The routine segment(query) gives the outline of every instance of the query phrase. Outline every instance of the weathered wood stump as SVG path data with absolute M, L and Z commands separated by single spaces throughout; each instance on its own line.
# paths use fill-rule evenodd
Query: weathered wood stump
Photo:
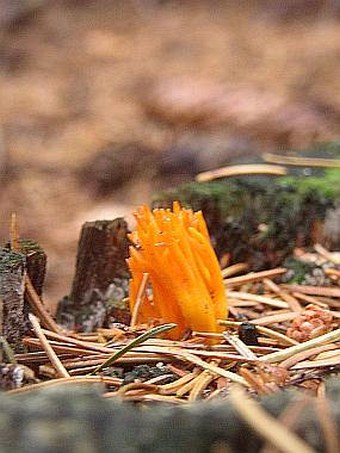
M 28 313 L 31 312 L 29 303 L 26 299 L 25 294 L 25 283 L 26 274 L 28 275 L 36 292 L 40 296 L 42 292 L 45 275 L 47 258 L 45 253 L 35 241 L 29 240 L 20 240 L 18 244 L 19 251 L 12 251 L 9 243 L 4 247 L 0 249 L 0 297 L 2 301 L 1 333 L 13 348 L 15 350 L 20 349 L 21 339 L 30 329 L 30 325 L 28 319 Z
M 108 318 L 113 318 L 117 321 L 129 322 L 129 313 L 125 305 L 122 301 L 127 294 L 129 273 L 126 261 L 130 241 L 127 236 L 128 232 L 128 226 L 124 219 L 119 218 L 112 220 L 103 220 L 85 223 L 82 228 L 78 248 L 75 273 L 71 293 L 59 303 L 57 314 L 59 322 L 70 329 L 90 331 L 103 326 Z
M 38 295 L 41 296 L 42 294 L 46 271 L 47 260 L 47 256 L 45 252 L 38 243 L 32 240 L 19 240 L 20 253 L 23 253 L 26 257 L 27 272 L 30 279 Z
M 83 225 L 79 242 L 76 265 L 76 270 L 71 293 L 71 298 L 75 306 L 83 304 L 86 293 L 95 288 L 103 292 L 106 290 L 115 277 L 122 278 L 128 276 L 128 268 L 125 260 L 128 256 L 128 248 L 129 242 L 127 238 L 128 229 L 127 224 L 121 217 L 111 221 L 102 220 L 93 222 L 87 222 Z
M 0 288 L 1 310 L 1 333 L 13 348 L 15 350 L 19 349 L 22 337 L 25 331 L 24 296 L 25 286 L 26 259 L 24 254 L 10 251 L 4 248 L 0 248 Z

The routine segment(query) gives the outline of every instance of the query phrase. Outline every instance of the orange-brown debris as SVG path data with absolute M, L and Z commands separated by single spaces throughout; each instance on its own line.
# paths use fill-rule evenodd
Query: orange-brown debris
M 324 334 L 332 330 L 333 316 L 330 311 L 312 304 L 309 304 L 293 321 L 287 332 L 287 336 L 299 342 L 303 342 Z

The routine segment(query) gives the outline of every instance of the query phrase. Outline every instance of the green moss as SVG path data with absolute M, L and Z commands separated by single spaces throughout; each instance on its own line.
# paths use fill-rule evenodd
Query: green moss
M 25 256 L 22 254 L 17 252 L 9 251 L 5 248 L 1 248 L 3 249 L 0 249 L 0 270 L 5 271 L 10 269 L 14 269 L 17 266 L 22 266 L 25 259 Z
M 325 170 L 322 176 L 308 176 L 304 177 L 288 176 L 280 178 L 278 182 L 280 186 L 285 187 L 285 186 L 292 187 L 299 195 L 304 196 L 312 192 L 315 192 L 324 197 L 333 200 L 336 198 L 340 198 L 340 169 L 336 168 L 331 168 Z
M 311 273 L 315 266 L 311 263 L 296 259 L 291 256 L 284 261 L 283 265 L 289 269 L 288 276 L 288 280 L 286 277 L 286 282 L 292 284 L 302 284 L 306 278 L 306 274 Z
M 195 182 L 181 186 L 174 190 L 155 196 L 154 206 L 170 206 L 173 200 L 178 200 L 185 206 L 191 207 L 195 210 L 202 210 L 207 222 L 216 251 L 220 257 L 227 253 L 231 256 L 231 262 L 248 261 L 253 269 L 260 269 L 265 267 L 279 265 L 295 246 L 307 246 L 312 243 L 315 225 L 323 221 L 328 209 L 335 207 L 336 201 L 340 196 L 340 171 L 336 169 L 329 169 L 316 176 L 307 177 L 302 175 L 285 177 L 257 176 L 250 175 L 225 179 L 208 183 L 199 183 Z

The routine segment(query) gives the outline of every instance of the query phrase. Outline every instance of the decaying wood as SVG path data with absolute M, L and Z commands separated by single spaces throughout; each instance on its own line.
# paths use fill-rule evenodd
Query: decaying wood
M 1 249 L 0 254 L 0 296 L 2 299 L 1 314 L 1 324 L 2 328 L 1 333 L 4 337 L 15 350 L 20 350 L 22 346 L 21 342 L 23 335 L 28 333 L 31 327 L 29 321 L 29 314 L 32 310 L 37 313 L 45 326 L 56 331 L 62 332 L 62 329 L 57 326 L 46 308 L 40 298 L 42 291 L 45 275 L 47 258 L 45 253 L 35 241 L 29 240 L 18 240 L 17 235 L 15 221 L 14 226 L 11 236 L 11 242 Z M 38 308 L 34 301 L 38 301 Z
M 32 288 L 40 298 L 41 297 L 45 278 L 47 261 L 47 255 L 37 242 L 33 241 L 34 240 L 19 239 L 16 244 L 17 250 L 24 254 L 26 258 L 26 270 L 27 274 L 26 279 L 26 285 L 24 309 L 25 331 L 30 330 L 30 325 L 28 320 L 28 316 L 31 309 L 30 297 L 29 290 L 27 290 L 27 279 L 30 280 Z M 52 327 L 50 323 L 48 327 Z
M 0 251 L 0 285 L 1 313 L 1 333 L 7 340 L 12 347 L 16 350 L 20 348 L 21 340 L 25 332 L 24 298 L 25 286 L 25 280 L 26 262 L 25 255 L 2 248 Z
M 128 256 L 128 248 L 129 242 L 127 237 L 128 229 L 127 224 L 121 217 L 111 221 L 102 221 L 88 222 L 83 225 L 79 242 L 76 265 L 76 270 L 71 293 L 71 299 L 75 307 L 83 305 L 85 294 L 89 291 L 96 289 L 105 292 L 115 277 L 124 278 L 129 274 L 125 260 Z
M 25 254 L 26 258 L 27 273 L 33 285 L 35 290 L 40 297 L 42 294 L 43 286 L 45 278 L 46 269 L 47 261 L 47 256 L 45 252 L 39 245 L 37 242 L 30 240 L 19 240 L 18 244 L 21 252 Z

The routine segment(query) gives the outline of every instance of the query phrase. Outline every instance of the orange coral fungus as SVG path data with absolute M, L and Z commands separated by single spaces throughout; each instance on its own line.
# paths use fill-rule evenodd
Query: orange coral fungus
M 130 256 L 128 262 L 132 275 L 130 286 L 130 309 L 133 314 L 137 300 L 141 302 L 138 312 L 138 323 L 165 323 L 172 322 L 177 324 L 177 328 L 172 330 L 168 335 L 173 339 L 179 339 L 188 329 L 198 331 L 217 332 L 221 331 L 216 319 L 225 319 L 227 315 L 227 305 L 224 286 L 217 258 L 211 245 L 207 228 L 202 213 L 182 208 L 176 201 L 173 206 L 173 212 L 169 209 L 156 209 L 152 211 L 146 206 L 140 207 L 135 214 L 137 225 L 136 231 L 131 234 L 131 239 L 134 244 L 130 249 Z M 149 280 L 152 290 L 152 296 L 145 293 L 141 296 L 139 289 L 145 273 L 149 274 Z

